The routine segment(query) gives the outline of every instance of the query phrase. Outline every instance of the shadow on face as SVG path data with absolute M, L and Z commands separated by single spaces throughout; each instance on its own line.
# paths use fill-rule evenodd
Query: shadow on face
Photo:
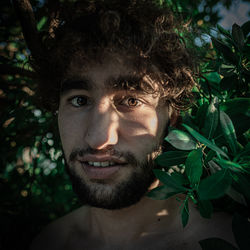
M 107 54 L 100 64 L 92 62 L 86 66 L 79 64 L 79 60 L 72 61 L 68 76 L 62 84 L 58 121 L 60 134 L 67 165 L 68 172 L 72 180 L 74 189 L 81 199 L 86 201 L 94 206 L 110 208 L 118 208 L 130 205 L 138 201 L 145 193 L 155 179 L 152 171 L 154 158 L 159 154 L 161 144 L 168 121 L 168 108 L 156 93 L 145 91 L 142 86 L 152 86 L 157 87 L 157 85 L 147 74 L 143 74 L 134 67 L 129 65 L 128 60 L 131 57 L 118 54 Z

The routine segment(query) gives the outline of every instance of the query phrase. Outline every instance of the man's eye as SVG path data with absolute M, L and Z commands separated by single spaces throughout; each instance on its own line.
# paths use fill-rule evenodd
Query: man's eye
M 71 104 L 75 107 L 79 107 L 89 104 L 89 102 L 88 97 L 84 96 L 77 96 L 69 99 L 70 104 Z
M 139 106 L 143 103 L 141 101 L 133 97 L 130 97 L 128 98 L 124 100 L 123 100 L 122 104 L 126 105 L 126 106 L 134 108 L 132 107 L 136 107 Z

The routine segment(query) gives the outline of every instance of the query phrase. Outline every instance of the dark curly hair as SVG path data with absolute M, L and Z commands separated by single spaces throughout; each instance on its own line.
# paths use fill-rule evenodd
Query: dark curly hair
M 60 85 L 72 59 L 80 55 L 82 61 L 86 57 L 86 64 L 90 60 L 94 60 L 98 61 L 102 56 L 103 51 L 120 51 L 134 56 L 133 62 L 140 72 L 147 73 L 154 80 L 158 83 L 161 96 L 176 110 L 185 109 L 190 102 L 191 92 L 194 82 L 192 75 L 192 64 L 191 57 L 188 53 L 183 40 L 176 32 L 177 26 L 177 22 L 174 18 L 173 14 L 165 4 L 160 4 L 161 1 L 135 0 L 92 0 L 86 1 L 81 1 L 64 3 L 45 38 L 43 39 L 46 50 L 44 60 L 32 62 L 34 70 L 38 74 L 39 84 L 39 94 L 43 104 L 51 110 L 57 109 L 59 101 Z M 150 89 L 149 86 L 143 86 L 146 91 Z

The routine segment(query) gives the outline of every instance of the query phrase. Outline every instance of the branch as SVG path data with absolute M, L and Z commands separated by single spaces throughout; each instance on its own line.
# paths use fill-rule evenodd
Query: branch
M 40 60 L 41 59 L 43 54 L 43 50 L 41 40 L 40 40 L 38 31 L 36 27 L 36 22 L 32 7 L 29 1 L 30 0 L 12 0 L 13 4 L 21 24 L 23 32 L 24 37 L 28 47 L 31 52 L 32 57 L 36 60 Z
M 59 0 L 48 0 L 49 19 L 49 33 L 51 37 L 54 37 L 54 29 L 58 27 L 59 23 L 58 17 L 59 19 L 60 2 Z
M 4 64 L 0 64 L 0 74 L 3 75 L 13 75 L 17 74 L 23 76 L 31 78 L 35 78 L 35 74 L 31 71 L 21 68 L 12 66 L 10 65 Z

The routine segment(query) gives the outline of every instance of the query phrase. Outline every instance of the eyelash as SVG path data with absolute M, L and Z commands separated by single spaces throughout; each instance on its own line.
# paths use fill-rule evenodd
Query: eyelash
M 129 96 L 125 98 L 121 101 L 121 104 L 125 104 L 127 107 L 134 108 L 138 107 L 143 104 L 141 100 L 136 98 L 137 97 L 131 96 Z M 137 105 L 135 106 L 130 106 L 124 103 L 129 101 L 130 100 L 128 99 L 134 99 L 137 103 Z
M 68 103 L 69 103 L 74 107 L 79 108 L 83 106 L 88 105 L 92 102 L 88 101 L 90 100 L 90 98 L 86 96 L 74 96 L 68 99 Z M 122 100 L 117 103 L 123 105 L 124 105 L 128 107 L 129 108 L 133 108 L 131 109 L 138 107 L 142 105 L 144 103 L 141 100 L 136 98 L 137 97 L 131 96 L 127 96 L 129 97 L 122 98 Z M 87 103 L 80 105 L 82 104 L 73 104 L 73 102 L 74 98 L 77 102 L 77 98 L 85 98 L 86 102 Z M 135 106 L 130 106 L 124 102 L 128 102 L 131 98 L 135 100 L 137 102 Z
M 84 106 L 88 104 L 90 104 L 89 99 L 87 96 L 74 96 L 68 99 L 68 103 L 72 105 L 74 107 L 78 108 L 82 106 Z M 88 102 L 86 104 L 80 105 L 78 106 L 77 104 L 73 104 L 73 100 L 76 99 L 77 101 L 77 98 L 86 98 L 84 99 Z

